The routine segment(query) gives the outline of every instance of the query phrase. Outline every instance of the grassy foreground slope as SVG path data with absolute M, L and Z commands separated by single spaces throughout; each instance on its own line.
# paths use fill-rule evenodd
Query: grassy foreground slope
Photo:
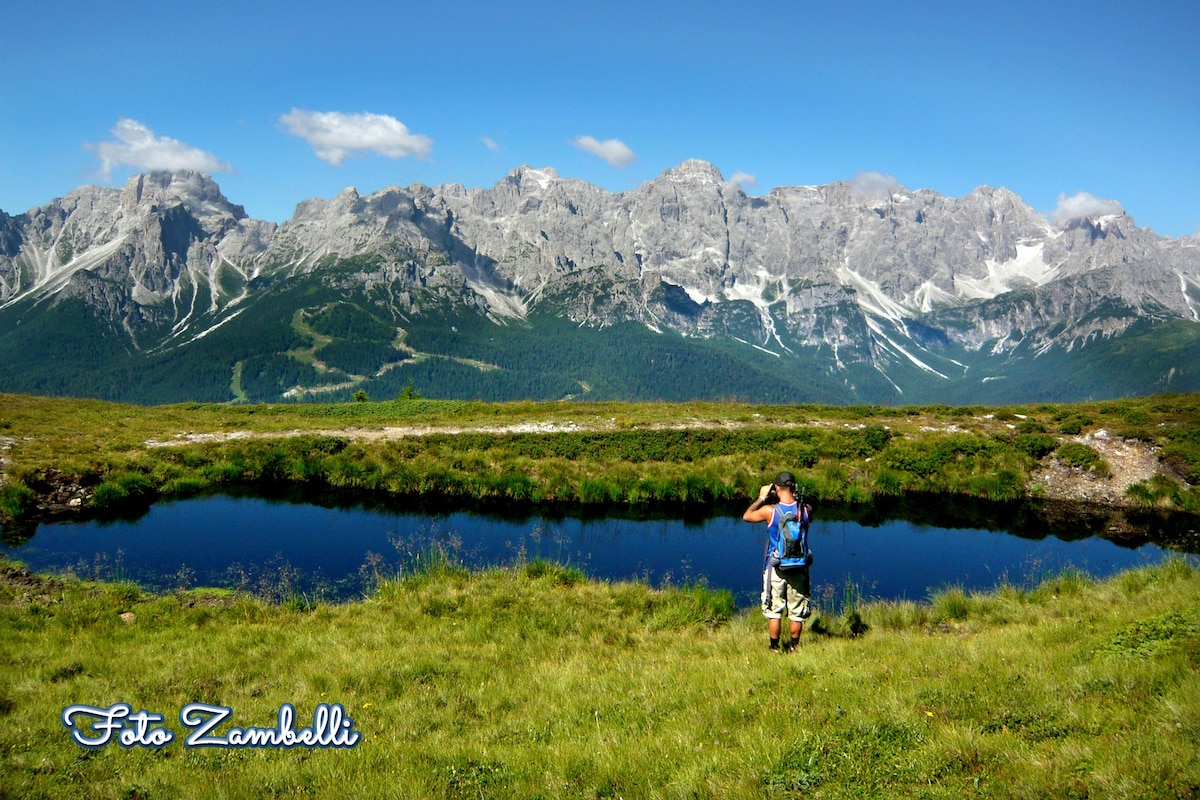
M 1200 511 L 1200 395 L 1177 395 L 1069 405 L 1042 404 L 999 408 L 931 406 L 909 407 L 754 406 L 734 403 L 492 403 L 411 399 L 326 405 L 270 406 L 185 405 L 142 407 L 92 401 L 0 395 L 0 516 L 31 518 L 53 508 L 95 508 L 247 485 L 274 484 L 392 496 L 428 496 L 523 503 L 560 501 L 591 504 L 743 500 L 782 467 L 792 469 L 816 499 L 857 502 L 916 493 L 954 494 L 1003 501 L 1035 496 Z M 1117 458 L 1137 454 L 1144 469 L 1131 471 Z
M 576 570 L 534 561 L 471 574 L 437 558 L 424 568 L 386 581 L 363 602 L 300 608 L 209 589 L 152 597 L 132 585 L 45 578 L 0 563 L 0 797 L 280 797 L 1195 797 L 1200 788 L 1200 574 L 1190 561 L 1174 561 L 1096 582 L 1072 573 L 975 597 L 950 589 L 923 603 L 874 603 L 816 620 L 795 656 L 770 655 L 758 614 L 736 615 L 730 597 L 698 586 L 655 590 L 645 585 L 589 581 Z M 763 477 L 790 466 L 820 498 L 860 501 L 915 491 L 1011 499 L 1047 491 L 1041 476 L 1073 474 L 1104 485 L 1115 468 L 1098 447 L 1107 439 L 1136 443 L 1161 457 L 1159 472 L 1116 493 L 1126 504 L 1196 509 L 1200 456 L 1200 396 L 1184 395 L 1090 404 L 986 408 L 760 407 L 732 404 L 496 404 L 410 400 L 318 406 L 129 405 L 0 395 L 0 513 L 24 520 L 58 508 L 101 508 L 206 490 L 270 483 L 380 494 L 584 503 L 699 502 L 748 497 Z M 236 726 L 272 727 L 281 704 L 292 703 L 303 727 L 319 703 L 342 703 L 363 739 L 350 750 L 187 749 L 178 711 L 193 701 L 228 706 Z M 160 748 L 82 749 L 59 719 L 72 703 L 106 707 L 120 702 L 161 715 L 179 738 Z
M 1196 797 L 1200 783 L 1200 572 L 1178 559 L 1097 582 L 1069 572 L 1035 586 L 1008 586 L 985 596 L 946 590 L 926 604 L 873 603 L 856 609 L 870 630 L 851 639 L 846 619 L 824 619 L 793 656 L 768 653 L 759 615 L 733 616 L 728 598 L 701 588 L 654 590 L 642 584 L 589 582 L 575 571 L 537 562 L 471 574 L 443 563 L 387 582 L 365 601 L 303 610 L 205 591 L 150 597 L 133 586 L 49 580 L 0 564 L 0 797 L 708 797 Z M 353 749 L 186 749 L 178 710 L 192 701 L 233 708 L 233 725 L 271 727 L 281 703 L 294 703 L 301 725 L 319 703 L 342 703 L 363 738 Z M 120 702 L 161 715 L 179 738 L 163 747 L 85 750 L 71 741 L 59 715 L 73 703 L 105 707 Z

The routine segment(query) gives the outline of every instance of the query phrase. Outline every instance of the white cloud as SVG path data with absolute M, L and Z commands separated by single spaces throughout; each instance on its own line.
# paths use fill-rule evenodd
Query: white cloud
M 139 121 L 121 117 L 111 131 L 116 140 L 84 145 L 86 149 L 95 151 L 100 160 L 100 172 L 104 180 L 110 180 L 113 169 L 124 166 L 146 171 L 161 171 L 194 170 L 211 173 L 216 172 L 232 172 L 232 166 L 211 153 L 190 146 L 178 140 L 167 137 L 157 137 L 152 130 Z
M 904 188 L 894 176 L 872 171 L 864 171 L 859 173 L 848 182 L 852 192 L 857 199 L 862 200 L 880 199 L 885 198 L 898 189 Z
M 1073 220 L 1088 217 L 1116 214 L 1124 214 L 1124 210 L 1121 204 L 1117 201 L 1098 198 L 1086 192 L 1081 192 L 1069 197 L 1064 193 L 1059 195 L 1057 207 L 1053 214 L 1054 222 L 1060 224 Z
M 741 185 L 745 188 L 753 187 L 757 184 L 755 175 L 738 170 L 734 172 L 728 181 L 728 183 Z
M 635 158 L 635 154 L 626 144 L 616 139 L 608 139 L 601 142 L 590 136 L 579 136 L 570 142 L 576 147 L 598 156 L 611 165 L 620 168 L 624 168 Z
M 481 140 L 485 147 L 490 151 L 494 153 L 499 153 L 500 148 L 497 142 L 493 139 L 484 135 Z
M 373 152 L 391 158 L 398 158 L 407 156 L 426 157 L 432 148 L 433 140 L 427 136 L 411 133 L 405 125 L 392 116 L 368 113 L 317 112 L 293 108 L 291 112 L 279 118 L 289 133 L 307 141 L 318 157 L 334 165 L 340 165 L 347 155 Z

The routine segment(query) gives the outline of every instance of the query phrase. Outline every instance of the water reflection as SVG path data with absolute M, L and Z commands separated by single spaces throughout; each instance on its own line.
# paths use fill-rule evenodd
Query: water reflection
M 217 496 L 159 503 L 122 518 L 44 523 L 4 541 L 3 552 L 39 571 L 72 571 L 84 577 L 133 580 L 158 591 L 201 584 L 234 587 L 279 599 L 299 594 L 343 600 L 363 594 L 377 577 L 408 569 L 431 554 L 444 553 L 472 567 L 543 558 L 578 566 L 593 577 L 615 580 L 637 578 L 656 584 L 701 580 L 732 591 L 743 607 L 755 602 L 766 527 L 741 522 L 742 507 L 537 508 L 447 508 L 424 503 L 344 505 L 345 497 L 287 497 Z M 861 506 L 819 506 L 812 530 L 814 584 L 826 595 L 836 595 L 851 581 L 865 597 L 924 599 L 932 588 L 951 585 L 988 590 L 1002 581 L 1031 585 L 1045 575 L 1072 566 L 1100 576 L 1161 559 L 1172 549 L 1196 553 L 1196 518 L 1155 513 L 1112 513 L 1087 507 L 1044 504 L 1003 505 L 920 497 Z

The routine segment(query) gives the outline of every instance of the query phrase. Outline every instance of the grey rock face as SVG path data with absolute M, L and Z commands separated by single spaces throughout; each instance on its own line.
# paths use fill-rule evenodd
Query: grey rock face
M 50 204 L 10 220 L 9 230 L 16 229 L 16 246 L 6 246 L 0 256 L 0 305 L 21 299 L 50 300 L 72 297 L 84 300 L 106 316 L 121 322 L 136 344 L 144 327 L 171 325 L 197 310 L 196 299 L 203 295 L 201 307 L 217 314 L 234 299 L 223 295 L 216 275 L 222 267 L 235 270 L 252 269 L 276 226 L 248 219 L 243 208 L 230 203 L 209 176 L 194 172 L 140 174 L 129 180 L 123 189 L 83 187 Z
M 579 284 L 600 284 L 581 275 L 605 276 L 604 293 L 620 284 L 624 300 L 609 313 L 711 336 L 713 311 L 728 302 L 750 304 L 761 317 L 756 339 L 762 345 L 780 337 L 773 318 L 781 316 L 793 340 L 809 345 L 834 344 L 844 337 L 845 326 L 821 324 L 855 312 L 907 339 L 907 320 L 921 319 L 937 327 L 939 314 L 980 320 L 978 325 L 947 328 L 946 337 L 972 347 L 1064 323 L 1050 339 L 1064 345 L 1097 329 L 1094 319 L 1085 330 L 1075 327 L 1103 301 L 1195 320 L 1200 254 L 1185 242 L 1160 239 L 1123 216 L 1079 220 L 1057 229 L 1008 190 L 982 187 L 961 199 L 899 189 L 864 197 L 848 184 L 775 189 L 766 197 L 750 197 L 705 162 L 686 162 L 634 190 L 613 195 L 544 170 L 518 169 L 491 190 L 434 189 L 425 203 L 445 210 L 452 238 L 478 260 L 482 255 L 525 304 L 561 296 L 568 286 L 579 299 Z M 1037 291 L 1039 311 L 970 313 L 964 310 L 988 305 L 1022 291 Z M 598 325 L 614 320 L 596 316 L 594 297 L 563 309 L 574 320 Z M 666 295 L 692 302 L 666 304 L 658 287 L 678 289 Z
M 365 197 L 348 188 L 333 198 L 300 202 L 292 219 L 280 226 L 249 219 L 207 176 L 190 172 L 137 175 L 121 189 L 85 187 L 21 216 L 0 215 L 0 306 L 24 299 L 81 298 L 126 327 L 135 342 L 196 335 L 236 309 L 256 276 L 321 275 L 333 264 L 353 264 L 328 280 L 376 289 L 398 320 L 411 312 L 423 294 L 466 305 L 500 322 L 539 310 L 599 328 L 626 320 L 703 337 L 736 336 L 777 353 L 803 346 L 829 348 L 833 366 L 852 360 L 885 365 L 888 354 L 917 364 L 946 342 L 1000 354 L 1020 343 L 1035 348 L 1079 346 L 1093 336 L 1116 336 L 1139 317 L 1200 321 L 1200 237 L 1162 239 L 1122 215 L 1082 219 L 1056 227 L 1007 190 L 981 187 L 961 199 L 896 187 L 863 191 L 848 183 L 778 189 L 754 198 L 703 161 L 687 161 L 633 190 L 615 194 L 544 168 L 520 167 L 489 189 L 467 189 L 459 185 L 391 187 Z

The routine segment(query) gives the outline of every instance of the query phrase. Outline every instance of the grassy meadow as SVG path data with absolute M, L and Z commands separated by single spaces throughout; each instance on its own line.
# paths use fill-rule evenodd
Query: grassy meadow
M 577 569 L 535 559 L 469 572 L 444 551 L 431 550 L 353 603 L 276 602 L 249 594 L 202 588 L 155 596 L 132 584 L 36 575 L 0 560 L 0 798 L 351 797 L 946 797 L 1200 797 L 1200 568 L 1187 556 L 1097 582 L 1078 572 L 1022 577 L 980 596 L 950 587 L 921 602 L 863 602 L 851 592 L 810 620 L 796 654 L 770 653 L 761 615 L 737 611 L 729 593 L 697 585 L 659 587 L 592 580 Z M 750 498 L 764 478 L 789 467 L 815 498 L 862 503 L 920 492 L 1013 501 L 1036 494 L 1038 471 L 1056 466 L 1103 478 L 1110 465 L 1080 436 L 1098 431 L 1155 445 L 1169 470 L 1126 491 L 1128 506 L 1200 512 L 1200 395 L 1165 396 L 1098 403 L 997 408 L 761 406 L 735 404 L 489 403 L 419 400 L 285 406 L 151 406 L 0 395 L 0 515 L 19 531 L 52 510 L 103 511 L 197 493 L 280 485 L 388 497 L 448 497 L 524 503 L 614 504 L 723 502 Z M 300 729 L 321 703 L 343 705 L 362 740 L 344 749 L 185 748 L 179 710 L 196 701 L 234 709 L 229 726 L 272 728 L 282 704 L 293 704 Z M 177 738 L 161 747 L 79 747 L 60 718 L 73 703 L 105 708 L 119 703 L 162 716 Z
M 1070 571 L 1031 585 L 1010 584 L 984 596 L 948 589 L 921 603 L 867 603 L 812 622 L 792 656 L 769 652 L 760 615 L 735 613 L 729 595 L 699 586 L 653 589 L 643 584 L 592 582 L 574 569 L 533 561 L 473 574 L 437 559 L 422 569 L 384 579 L 375 593 L 360 602 L 302 608 L 204 589 L 152 597 L 129 585 L 40 578 L 4 564 L 0 601 L 0 797 L 176 798 L 363 797 L 945 797 L 1196 797 L 1200 788 L 1200 572 L 1187 560 L 1174 560 L 1098 582 Z M 186 748 L 178 712 L 199 701 L 233 708 L 232 725 L 272 727 L 280 704 L 292 703 L 302 724 L 319 703 L 342 703 L 362 738 L 353 749 Z M 107 746 L 90 751 L 73 743 L 59 716 L 72 703 L 106 707 L 120 702 L 161 715 L 179 738 L 160 748 Z
M 897 407 L 755 406 L 732 403 L 493 403 L 412 399 L 320 405 L 235 406 L 206 404 L 141 407 L 86 400 L 0 395 L 0 455 L 4 460 L 0 516 L 16 519 L 35 517 L 48 498 L 68 487 L 79 507 L 100 509 L 235 487 L 274 484 L 389 496 L 415 496 L 523 503 L 558 502 L 609 505 L 654 502 L 716 502 L 751 497 L 764 478 L 787 466 L 815 499 L 856 503 L 915 493 L 951 494 L 997 501 L 1018 500 L 1042 492 L 1034 477 L 1052 464 L 1104 478 L 1112 471 L 1100 452 L 1079 438 L 1093 432 L 1157 446 L 1169 472 L 1129 487 L 1121 500 L 1131 506 L 1200 511 L 1200 395 L 1162 396 L 1084 404 L 1017 407 Z

